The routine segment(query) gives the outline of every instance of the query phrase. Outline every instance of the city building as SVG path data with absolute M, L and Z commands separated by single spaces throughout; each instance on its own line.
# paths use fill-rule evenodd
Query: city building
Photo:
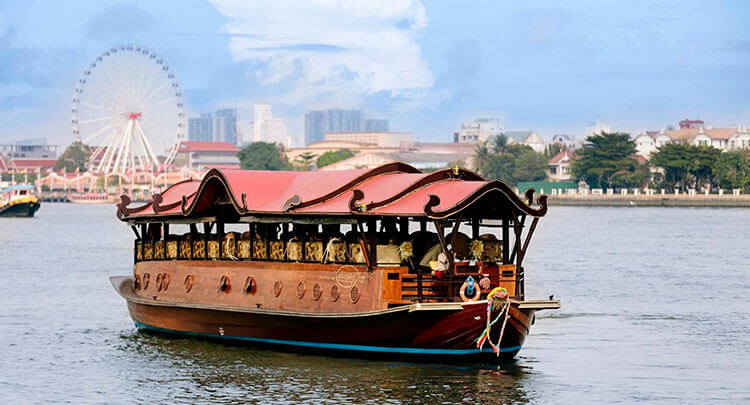
M 750 147 L 750 134 L 745 127 L 729 128 L 718 128 L 692 127 L 687 124 L 686 120 L 680 122 L 680 129 L 668 129 L 660 131 L 643 131 L 633 138 L 638 154 L 648 159 L 657 149 L 665 144 L 670 142 L 683 143 L 698 146 L 711 146 L 724 151 Z M 689 121 L 692 123 L 697 121 Z
M 287 148 L 291 148 L 291 138 L 287 136 L 285 123 L 282 119 L 273 117 L 270 105 L 260 104 L 254 105 L 253 138 L 253 142 L 270 142 L 283 145 Z
M 7 160 L 13 158 L 42 159 L 57 159 L 57 145 L 48 145 L 46 139 L 42 138 L 35 138 L 33 139 L 29 139 L 17 141 L 11 144 L 4 144 L 0 145 L 0 156 Z
M 253 142 L 260 142 L 265 140 L 262 130 L 263 123 L 267 120 L 272 118 L 271 106 L 266 104 L 255 104 L 254 107 L 253 135 Z
M 573 157 L 573 153 L 567 150 L 559 153 L 549 160 L 549 179 L 553 181 L 567 181 L 571 179 L 570 163 Z
M 585 135 L 586 137 L 595 135 L 599 135 L 603 133 L 610 133 L 611 131 L 610 126 L 607 124 L 601 123 L 597 123 L 592 126 L 586 127 L 585 130 Z
M 498 119 L 491 118 L 477 118 L 472 122 L 462 124 L 460 129 L 458 132 L 454 132 L 453 143 L 464 143 L 475 144 L 486 141 L 492 136 L 502 133 L 502 127 Z
M 234 145 L 227 142 L 214 142 L 186 141 L 181 143 L 180 147 L 175 157 L 174 166 L 178 168 L 185 167 L 200 170 L 210 168 L 240 168 L 238 155 L 239 149 Z
M 406 132 L 330 132 L 325 134 L 325 141 L 333 141 L 350 142 L 366 144 L 371 144 L 386 148 L 399 148 L 403 145 L 408 145 L 413 143 L 413 134 Z
M 671 138 L 663 131 L 641 131 L 633 140 L 636 147 L 637 154 L 648 159 L 659 147 L 667 143 L 671 142 Z
M 355 153 L 353 157 L 322 168 L 319 170 L 345 170 L 359 168 L 373 168 L 385 163 L 396 161 L 401 161 L 422 169 L 431 169 L 451 166 L 457 163 L 462 167 L 472 168 L 475 145 L 471 144 L 401 142 L 397 147 L 379 146 L 375 143 L 363 143 L 347 141 L 340 141 L 326 140 L 326 141 L 310 144 L 303 148 L 296 148 L 288 150 L 286 154 L 288 161 L 294 161 L 299 155 L 310 154 L 316 158 L 326 152 L 347 149 Z
M 678 124 L 680 129 L 686 129 L 693 128 L 695 129 L 700 128 L 705 126 L 705 122 L 701 120 L 691 120 L 687 118 L 686 119 L 679 122 Z
M 237 142 L 237 109 L 222 109 L 212 113 L 202 113 L 199 118 L 190 118 L 188 121 L 188 141 L 209 142 L 226 142 L 236 146 Z
M 575 139 L 574 135 L 560 134 L 555 134 L 552 139 L 551 144 L 558 144 L 564 149 L 572 151 L 576 150 L 578 148 L 578 144 Z
M 365 129 L 364 127 L 365 132 L 390 132 L 390 125 L 388 120 L 382 119 L 366 119 L 365 122 Z
M 334 110 L 308 111 L 305 115 L 305 144 L 307 145 L 318 142 L 325 141 L 325 133 L 342 132 L 390 132 L 390 126 L 387 120 L 377 119 L 366 119 L 362 110 L 348 110 L 332 109 Z
M 672 142 L 677 142 L 700 146 L 711 146 L 725 151 L 731 149 L 743 148 L 750 146 L 750 134 L 743 128 L 712 128 L 708 129 L 703 127 L 695 128 L 682 128 L 675 130 L 668 130 L 664 131 Z
M 529 146 L 536 152 L 543 153 L 546 145 L 545 142 L 539 135 L 536 131 L 508 131 L 504 133 L 508 138 L 509 143 L 516 143 Z
M 7 168 L 19 172 L 34 173 L 38 171 L 45 172 L 53 170 L 57 162 L 57 159 L 14 158 L 9 160 L 8 159 Z
M 400 162 L 408 164 L 422 170 L 432 170 L 450 167 L 456 164 L 462 167 L 469 167 L 471 157 L 464 154 L 409 152 L 365 152 L 321 168 L 322 171 L 345 170 L 368 168 L 374 168 L 387 163 Z

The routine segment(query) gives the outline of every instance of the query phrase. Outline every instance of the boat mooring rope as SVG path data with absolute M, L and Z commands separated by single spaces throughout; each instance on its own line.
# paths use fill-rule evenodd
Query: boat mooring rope
M 490 292 L 487 297 L 487 326 L 477 339 L 477 347 L 481 350 L 487 341 L 493 349 L 494 353 L 499 357 L 500 351 L 500 345 L 504 332 L 505 327 L 509 316 L 510 302 L 507 291 L 503 288 L 497 287 Z M 490 337 L 490 333 L 492 326 L 502 317 L 504 317 L 500 333 L 497 344 L 493 343 Z M 491 318 L 492 309 L 496 302 L 495 301 L 501 302 L 505 299 L 505 302 L 502 308 L 494 319 Z

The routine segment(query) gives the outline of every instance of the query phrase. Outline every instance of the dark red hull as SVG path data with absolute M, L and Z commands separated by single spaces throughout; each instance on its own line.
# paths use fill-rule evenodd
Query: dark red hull
M 347 314 L 299 314 L 290 312 L 258 309 L 222 308 L 152 301 L 136 297 L 130 288 L 129 278 L 118 278 L 112 282 L 127 302 L 130 315 L 140 329 L 156 332 L 186 335 L 281 347 L 308 352 L 336 352 L 368 357 L 375 355 L 381 358 L 406 358 L 425 361 L 472 361 L 495 362 L 512 359 L 521 348 L 528 333 L 534 310 L 518 309 L 517 305 L 513 305 L 500 345 L 499 357 L 488 344 L 480 351 L 475 344 L 486 325 L 486 303 L 413 304 L 381 311 Z M 498 340 L 500 325 L 499 321 L 490 333 L 494 342 Z

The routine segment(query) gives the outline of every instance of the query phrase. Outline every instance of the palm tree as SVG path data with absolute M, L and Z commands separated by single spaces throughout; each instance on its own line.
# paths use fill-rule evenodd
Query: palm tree
M 493 152 L 503 156 L 507 152 L 508 142 L 508 137 L 504 134 L 501 133 L 493 136 L 490 140 Z
M 299 167 L 301 171 L 309 171 L 313 164 L 314 159 L 316 158 L 316 155 L 310 152 L 304 152 L 296 157 L 295 162 Z
M 485 174 L 489 161 L 491 153 L 487 145 L 486 141 L 477 144 L 475 151 L 474 161 L 476 170 L 483 174 Z

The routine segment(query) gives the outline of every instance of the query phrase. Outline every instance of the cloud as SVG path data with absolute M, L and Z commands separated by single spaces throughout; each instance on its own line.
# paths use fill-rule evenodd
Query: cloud
M 0 97 L 0 110 L 11 110 L 31 107 L 36 105 L 39 101 L 37 95 L 30 93 L 25 93 L 18 95 L 9 95 L 4 97 Z
M 87 28 L 88 35 L 95 38 L 109 37 L 110 38 L 130 38 L 139 34 L 151 28 L 155 25 L 155 19 L 148 13 L 135 6 L 126 4 L 116 4 L 104 9 L 89 21 Z
M 52 86 L 59 85 L 58 77 L 68 69 L 69 62 L 74 55 L 72 51 L 65 49 L 58 49 L 44 50 L 40 48 L 24 46 L 20 47 L 14 45 L 17 32 L 16 26 L 8 25 L 0 35 L 0 83 L 5 83 L 35 86 Z
M 230 20 L 222 29 L 230 39 L 230 49 L 236 64 L 235 68 L 249 67 L 242 71 L 242 80 L 252 83 L 244 85 L 276 97 L 266 101 L 297 105 L 302 104 L 314 107 L 359 105 L 368 96 L 385 93 L 395 100 L 408 100 L 413 103 L 424 99 L 434 83 L 434 78 L 415 38 L 427 25 L 425 9 L 417 0 L 353 2 L 333 0 L 297 0 L 289 2 L 262 2 L 234 0 L 211 0 L 218 10 Z

